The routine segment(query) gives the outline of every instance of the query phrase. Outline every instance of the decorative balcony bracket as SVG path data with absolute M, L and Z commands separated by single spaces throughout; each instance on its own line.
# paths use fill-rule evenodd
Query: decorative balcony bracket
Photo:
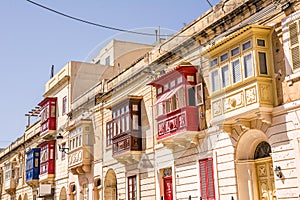
M 182 132 L 159 140 L 159 142 L 163 144 L 166 147 L 174 151 L 174 152 L 178 150 L 186 149 L 192 146 L 193 145 L 197 145 L 199 141 L 198 138 L 200 131 L 182 131 Z
M 141 157 L 142 153 L 141 151 L 129 151 L 121 153 L 114 155 L 112 156 L 121 163 L 125 165 L 133 164 L 136 163 L 140 162 Z

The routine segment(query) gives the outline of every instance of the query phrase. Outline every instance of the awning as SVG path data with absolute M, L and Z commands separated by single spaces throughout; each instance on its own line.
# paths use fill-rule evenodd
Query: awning
M 181 87 L 176 87 L 178 88 L 175 88 L 163 94 L 159 97 L 154 105 L 155 106 L 160 103 L 172 97 Z

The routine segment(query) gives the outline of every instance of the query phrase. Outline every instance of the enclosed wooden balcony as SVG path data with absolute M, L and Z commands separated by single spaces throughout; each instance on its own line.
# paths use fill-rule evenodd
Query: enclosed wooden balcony
M 235 32 L 208 48 L 205 52 L 210 58 L 208 69 L 210 74 L 208 82 L 210 86 L 211 112 L 212 116 L 211 125 L 218 125 L 222 124 L 229 125 L 235 125 L 239 123 L 246 126 L 256 128 L 254 124 L 251 125 L 252 121 L 259 119 L 261 124 L 271 124 L 271 115 L 273 108 L 277 103 L 275 83 L 276 74 L 274 72 L 271 38 L 272 38 L 272 27 L 254 25 L 250 25 Z
M 71 172 L 76 175 L 82 174 L 90 172 L 91 168 L 91 163 L 93 159 L 92 154 L 93 156 L 92 149 L 93 139 L 92 130 L 93 132 L 91 120 L 87 119 L 81 119 L 81 120 L 74 124 L 68 128 L 69 134 L 69 144 L 68 167 Z
M 172 149 L 177 147 L 181 147 L 185 148 L 197 141 L 197 137 L 200 132 L 199 108 L 203 106 L 202 90 L 202 86 L 201 82 L 197 83 L 196 76 L 197 69 L 189 63 L 182 63 L 172 71 L 162 76 L 155 80 L 149 84 L 156 88 L 156 103 L 153 105 L 156 107 L 157 115 L 156 119 L 157 125 L 157 138 L 158 142 L 163 144 Z
M 107 144 L 108 146 L 112 145 L 112 156 L 120 162 L 125 164 L 128 163 L 133 163 L 139 161 L 142 149 L 141 124 L 141 97 L 135 97 L 131 96 L 130 98 L 117 105 L 112 108 L 112 117 L 113 119 L 106 124 L 107 130 Z
M 26 153 L 26 180 L 25 180 L 28 185 L 34 188 L 38 187 L 39 183 L 40 165 L 40 148 L 33 148 L 27 152 Z
M 40 106 L 41 120 L 40 124 L 41 126 L 41 131 L 40 136 L 44 139 L 50 140 L 55 138 L 56 132 L 56 99 L 58 98 L 54 97 L 52 98 L 48 97 L 38 104 Z
M 46 141 L 42 143 L 39 145 L 40 149 L 40 170 L 39 179 L 40 183 L 47 183 L 51 184 L 54 183 L 55 179 L 55 140 L 50 140 L 52 141 Z

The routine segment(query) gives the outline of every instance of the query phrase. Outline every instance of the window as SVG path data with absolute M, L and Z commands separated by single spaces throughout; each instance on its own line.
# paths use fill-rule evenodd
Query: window
M 65 96 L 62 100 L 62 115 L 66 114 L 67 112 L 67 97 Z
M 257 45 L 261 47 L 265 47 L 265 40 L 261 39 L 257 39 Z
M 230 76 L 229 69 L 228 65 L 225 65 L 225 66 L 221 68 L 222 78 L 222 87 L 224 88 L 228 86 L 229 86 L 230 82 Z
M 48 161 L 48 146 L 46 145 L 47 146 L 43 146 L 41 149 L 41 162 L 45 162 Z
M 239 59 L 232 62 L 232 71 L 233 83 L 237 83 L 237 82 L 241 81 L 242 78 L 241 73 L 240 61 Z
M 220 56 L 220 61 L 222 62 L 228 59 L 228 53 L 226 53 Z
M 105 65 L 110 65 L 110 56 L 109 56 L 105 58 Z
M 215 66 L 218 65 L 218 58 L 216 58 L 212 60 L 211 59 L 210 66 L 213 67 Z
M 244 51 L 250 48 L 251 46 L 251 41 L 249 41 L 247 42 L 242 44 L 242 50 Z
M 267 68 L 266 53 L 264 52 L 258 52 L 259 62 L 260 74 L 268 74 Z
M 215 199 L 214 182 L 213 166 L 213 162 L 212 158 L 209 158 L 201 160 L 199 162 L 200 185 L 201 197 L 204 200 L 213 200 Z
M 244 74 L 245 78 L 247 78 L 254 75 L 252 60 L 252 54 L 247 54 L 249 55 L 244 56 Z
M 239 54 L 239 47 L 237 47 L 231 50 L 231 56 L 235 56 L 235 55 Z
M 51 116 L 52 118 L 56 117 L 55 106 L 56 105 L 51 105 Z
M 200 84 L 196 85 L 196 94 L 197 92 L 196 97 L 196 101 L 197 105 L 202 105 L 204 103 L 203 96 L 203 86 L 201 82 Z
M 110 146 L 112 143 L 113 126 L 113 123 L 111 122 L 109 123 L 107 123 L 107 124 L 106 128 L 107 126 L 106 133 L 106 146 Z
M 289 31 L 290 47 L 291 57 L 292 61 L 293 69 L 297 69 L 300 68 L 300 58 L 299 41 L 299 21 L 298 21 L 289 25 Z
M 196 106 L 196 101 L 195 97 L 196 99 L 195 92 L 195 87 L 187 87 L 188 99 L 188 105 L 191 106 Z
M 219 86 L 219 79 L 218 70 L 216 70 L 211 73 L 211 77 L 212 89 L 211 87 L 212 91 L 213 92 L 218 91 L 220 89 Z
M 136 200 L 137 198 L 137 180 L 136 176 L 131 176 L 129 177 L 128 178 L 128 200 Z

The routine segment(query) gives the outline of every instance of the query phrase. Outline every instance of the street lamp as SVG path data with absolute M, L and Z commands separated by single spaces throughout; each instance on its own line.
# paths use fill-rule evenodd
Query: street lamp
M 59 133 L 56 138 L 56 139 L 58 143 L 59 150 L 60 152 L 68 154 L 69 148 L 67 147 L 62 146 L 63 135 L 62 137 L 61 133 Z
M 283 176 L 281 169 L 281 167 L 280 166 L 276 166 L 274 170 L 275 173 L 278 178 L 282 178 Z

